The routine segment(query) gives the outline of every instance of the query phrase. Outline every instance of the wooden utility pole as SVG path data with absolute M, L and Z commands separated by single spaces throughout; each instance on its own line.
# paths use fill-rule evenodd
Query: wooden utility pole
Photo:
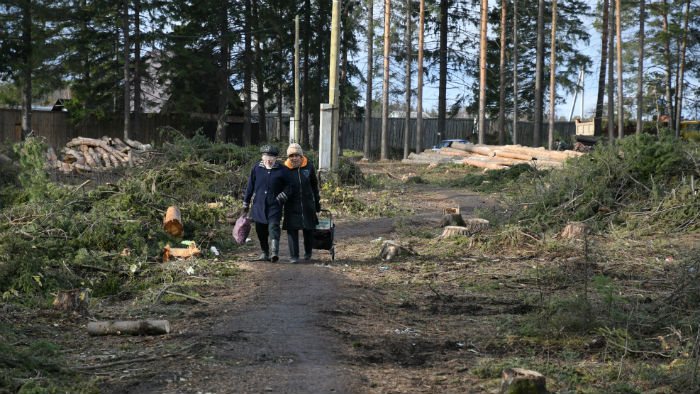
M 643 110 L 643 80 L 644 58 L 644 31 L 646 14 L 645 16 L 645 0 L 640 0 L 640 18 L 639 33 L 638 37 L 639 41 L 638 67 L 637 76 L 637 114 L 636 137 L 638 140 L 643 130 L 642 118 Z
M 552 15 L 550 61 L 550 92 L 549 96 L 550 106 L 550 114 L 548 136 L 548 149 L 552 151 L 554 140 L 555 109 L 556 87 L 555 83 L 556 67 L 556 39 L 557 17 L 557 0 L 552 0 Z
M 481 0 L 480 47 L 480 55 L 479 68 L 480 72 L 479 93 L 479 117 L 478 124 L 479 128 L 478 133 L 478 144 L 484 144 L 485 128 L 486 90 L 486 64 L 487 42 L 488 3 L 488 0 Z
M 294 69 L 294 93 L 295 97 L 294 114 L 294 125 L 293 134 L 295 142 L 300 143 L 301 139 L 301 127 L 300 116 L 301 112 L 300 81 L 300 66 L 299 68 L 300 56 L 299 42 L 300 36 L 300 22 L 299 15 L 295 15 L 295 24 Z
M 617 74 L 618 108 L 618 139 L 622 139 L 624 136 L 624 112 L 623 107 L 624 103 L 623 86 L 622 50 L 621 47 L 622 44 L 621 39 L 621 0 L 616 0 L 616 36 L 617 40 L 616 47 Z
M 614 41 L 615 39 L 613 17 L 614 19 L 614 7 L 613 0 L 610 0 L 609 5 L 609 9 L 608 28 L 609 32 L 608 53 L 609 53 L 608 60 L 608 106 L 607 104 L 608 114 L 607 118 L 608 122 L 608 132 L 609 144 L 613 146 L 615 137 L 614 130 L 615 126 L 614 115 L 614 59 L 612 55 L 614 48 Z
M 123 26 L 124 46 L 123 48 L 124 64 L 124 123 L 123 134 L 124 140 L 130 139 L 130 130 L 131 126 L 130 117 L 131 102 L 130 87 L 130 58 L 129 25 L 129 0 L 124 0 L 123 3 L 124 7 L 123 22 Z
M 416 153 L 421 153 L 423 149 L 422 141 L 423 139 L 422 119 L 423 106 L 422 108 L 423 90 L 423 63 L 424 29 L 425 0 L 420 0 L 419 19 L 418 67 L 417 94 L 417 118 L 416 141 Z
M 339 147 L 339 89 L 338 66 L 340 38 L 340 0 L 333 0 L 332 6 L 330 62 L 329 73 L 329 102 L 333 107 L 332 129 L 331 144 L 331 170 L 336 171 L 338 167 Z
M 517 19 L 518 14 L 517 11 L 517 0 L 513 0 L 513 134 L 512 143 L 517 145 L 518 143 L 517 129 L 518 119 L 518 55 L 518 34 L 517 30 L 518 26 Z
M 369 160 L 370 156 L 370 144 L 372 120 L 372 103 L 373 99 L 372 95 L 373 73 L 373 53 L 374 27 L 373 10 L 374 4 L 373 0 L 368 0 L 367 13 L 368 13 L 367 30 L 367 49 L 368 53 L 367 58 L 366 87 L 365 119 L 363 149 L 363 157 Z
M 405 95 L 406 103 L 406 112 L 404 132 L 404 142 L 403 157 L 404 159 L 408 158 L 409 152 L 410 126 L 411 124 L 410 120 L 411 96 L 411 56 L 412 58 L 411 50 L 412 42 L 411 35 L 412 37 L 411 28 L 411 0 L 406 0 L 406 24 L 405 35 L 406 57 Z
M 380 160 L 388 160 L 388 130 L 389 86 L 389 69 L 390 37 L 390 14 L 391 0 L 385 0 L 384 21 L 384 43 L 383 78 L 382 111 L 381 147 Z
M 538 3 L 537 30 L 536 53 L 536 65 L 535 88 L 534 119 L 533 142 L 533 147 L 539 147 L 541 144 L 543 101 L 543 90 L 542 88 L 544 48 L 544 6 L 545 8 L 544 0 L 539 0 Z
M 678 138 L 680 135 L 682 113 L 682 104 L 684 88 L 685 55 L 686 55 L 689 16 L 690 0 L 686 0 L 686 8 L 684 21 L 683 36 L 681 45 L 679 71 L 677 78 L 677 95 L 678 99 L 676 105 L 675 128 L 675 134 Z
M 501 0 L 501 20 L 500 43 L 499 83 L 499 104 L 498 127 L 498 137 L 499 145 L 504 145 L 505 141 L 505 134 L 504 130 L 505 118 L 505 66 L 506 30 L 506 10 L 507 4 L 506 0 Z

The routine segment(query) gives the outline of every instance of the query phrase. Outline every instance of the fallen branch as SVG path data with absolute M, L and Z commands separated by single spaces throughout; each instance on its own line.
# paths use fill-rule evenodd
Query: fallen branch
M 147 362 L 154 361 L 166 358 L 176 356 L 173 354 L 167 354 L 169 355 L 158 356 L 160 357 L 139 358 L 128 360 L 121 360 L 108 363 L 94 365 L 90 366 L 80 367 L 74 369 L 81 370 L 90 370 L 104 368 L 114 366 L 127 364 L 139 362 Z
M 212 305 L 212 302 L 203 299 L 198 297 L 192 296 L 185 294 L 168 290 L 165 290 L 164 292 L 171 295 L 183 297 L 187 299 L 190 299 L 199 302 Z

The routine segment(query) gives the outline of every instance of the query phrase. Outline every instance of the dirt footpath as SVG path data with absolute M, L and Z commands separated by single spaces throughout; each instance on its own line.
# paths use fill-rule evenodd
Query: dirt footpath
M 381 303 L 379 292 L 346 276 L 344 267 L 360 264 L 379 264 L 367 247 L 369 240 L 392 233 L 397 220 L 437 223 L 440 217 L 439 206 L 459 203 L 465 216 L 484 203 L 484 198 L 452 191 L 429 188 L 412 191 L 416 214 L 406 217 L 338 221 L 336 236 L 337 257 L 333 264 L 327 251 L 315 251 L 311 263 L 289 264 L 285 233 L 281 243 L 281 258 L 279 263 L 239 262 L 243 274 L 231 287 L 203 288 L 201 296 L 214 303 L 206 304 L 188 301 L 166 305 L 150 305 L 140 312 L 152 316 L 159 314 L 173 322 L 173 333 L 163 337 L 107 337 L 91 344 L 75 345 L 84 348 L 84 353 L 116 353 L 117 359 L 132 358 L 137 349 L 147 363 L 99 370 L 94 376 L 100 378 L 101 393 L 362 393 L 373 391 L 367 360 L 356 356 L 352 337 L 366 334 L 367 327 L 372 327 L 372 304 Z M 256 241 L 249 248 L 250 255 L 258 254 Z M 82 358 L 78 363 L 95 365 L 97 361 Z M 364 251 L 360 254 L 353 252 L 359 247 Z

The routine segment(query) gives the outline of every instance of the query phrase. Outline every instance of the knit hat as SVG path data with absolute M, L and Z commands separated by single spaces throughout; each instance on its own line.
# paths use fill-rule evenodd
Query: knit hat
M 297 154 L 301 156 L 303 156 L 303 154 L 302 147 L 297 143 L 291 143 L 287 149 L 287 156 L 291 155 L 292 154 Z

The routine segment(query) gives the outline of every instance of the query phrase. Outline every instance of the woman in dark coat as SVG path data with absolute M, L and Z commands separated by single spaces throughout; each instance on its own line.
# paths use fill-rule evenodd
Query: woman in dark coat
M 278 261 L 279 243 L 281 233 L 280 226 L 284 204 L 290 196 L 294 194 L 294 186 L 288 169 L 277 161 L 278 149 L 272 145 L 263 145 L 260 150 L 262 154 L 262 160 L 253 166 L 248 181 L 243 201 L 243 211 L 247 214 L 252 202 L 252 217 L 262 250 L 260 257 L 251 261 L 270 261 L 274 262 Z M 268 245 L 268 235 L 271 241 Z
M 299 260 L 299 230 L 303 231 L 305 253 L 303 259 L 308 260 L 312 257 L 313 237 L 313 231 L 318 223 L 317 213 L 321 210 L 318 183 L 315 167 L 303 154 L 300 144 L 292 143 L 287 150 L 288 158 L 285 162 L 285 166 L 289 169 L 294 187 L 296 191 L 287 201 L 284 207 L 284 218 L 283 229 L 287 230 L 288 242 L 290 253 L 290 262 L 296 264 Z

